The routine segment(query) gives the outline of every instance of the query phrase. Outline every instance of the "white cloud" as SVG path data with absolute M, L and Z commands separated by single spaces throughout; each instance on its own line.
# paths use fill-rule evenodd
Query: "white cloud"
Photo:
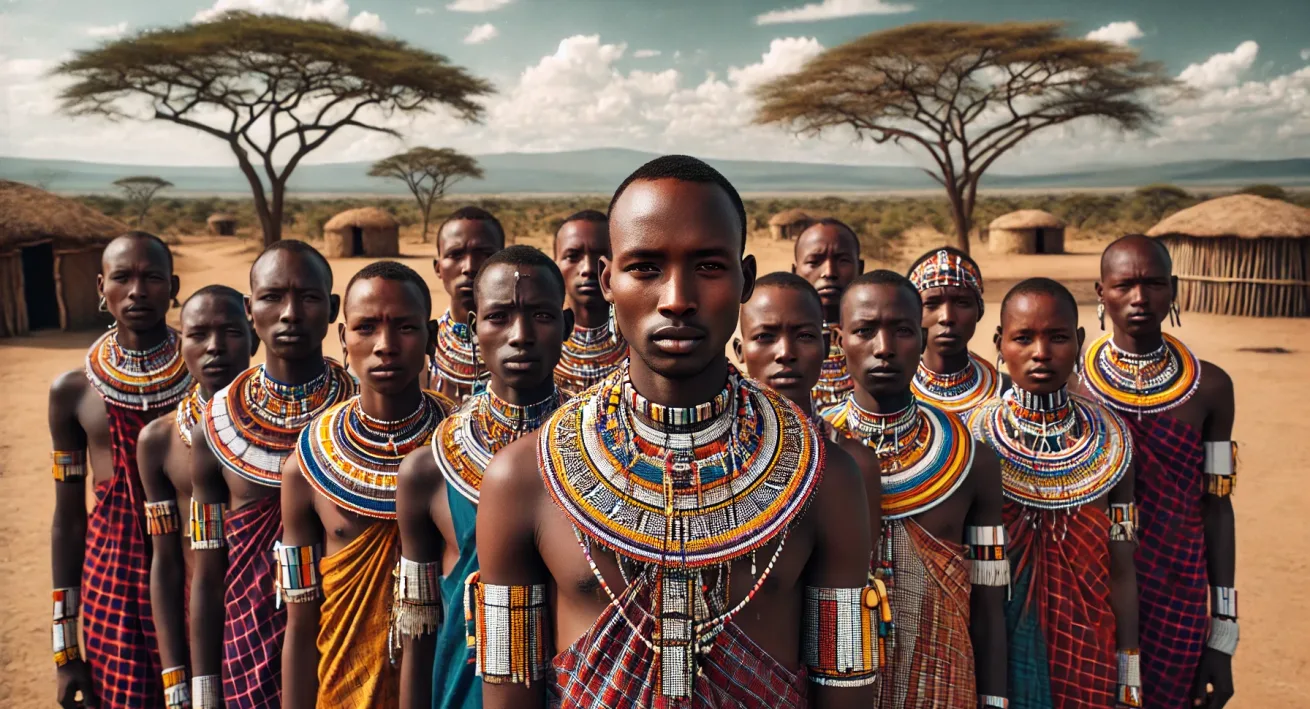
M 758 25 L 810 22 L 853 16 L 895 14 L 911 12 L 914 8 L 913 4 L 886 2 L 882 0 L 822 0 L 797 7 L 770 11 L 757 16 L 754 21 Z
M 97 38 L 115 38 L 125 34 L 128 28 L 128 22 L 123 21 L 116 24 L 101 26 L 90 26 L 85 29 L 85 34 L 90 37 Z
M 473 27 L 463 40 L 464 44 L 480 44 L 488 41 L 499 35 L 497 28 L 492 23 L 483 23 Z
M 512 0 L 456 0 L 446 5 L 446 9 L 455 12 L 482 13 L 494 11 L 506 6 L 512 2 Z
M 1306 61 L 1310 61 L 1310 48 L 1300 50 L 1300 56 L 1302 60 Z
M 415 8 L 415 15 L 432 15 L 436 13 L 435 9 L 428 7 L 424 7 L 420 6 Z
M 633 57 L 638 59 L 658 57 L 663 53 L 659 50 L 649 49 L 640 49 L 633 52 Z
M 376 34 L 380 34 L 386 31 L 386 24 L 377 14 L 365 11 L 360 13 L 353 18 L 349 25 L 349 29 Z
M 1220 88 L 1237 84 L 1242 74 L 1253 65 L 1257 57 L 1259 47 L 1255 41 L 1247 40 L 1238 45 L 1232 52 L 1215 54 L 1202 63 L 1189 65 L 1180 73 L 1179 78 L 1194 87 L 1205 89 Z
M 211 21 L 229 11 L 242 10 L 259 14 L 277 14 L 300 19 L 323 20 L 361 31 L 379 33 L 385 31 L 385 24 L 376 13 L 361 12 L 352 19 L 348 2 L 344 0 L 215 0 L 212 6 L 196 13 L 193 20 L 199 22 Z
M 1086 35 L 1087 39 L 1107 42 L 1122 45 L 1127 45 L 1133 40 L 1142 38 L 1144 34 L 1135 21 L 1118 21 L 1110 23 L 1091 32 Z

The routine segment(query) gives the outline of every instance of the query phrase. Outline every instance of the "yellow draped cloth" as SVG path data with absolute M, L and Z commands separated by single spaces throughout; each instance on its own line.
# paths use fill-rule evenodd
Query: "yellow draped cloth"
M 319 655 L 318 676 L 319 688 L 317 705 L 319 709 L 353 709 L 363 707 L 396 707 L 399 702 L 399 673 L 389 662 L 388 633 L 393 593 L 392 572 L 399 558 L 398 527 L 394 521 L 380 521 L 371 526 L 344 548 L 319 562 L 324 596 L 317 644 Z

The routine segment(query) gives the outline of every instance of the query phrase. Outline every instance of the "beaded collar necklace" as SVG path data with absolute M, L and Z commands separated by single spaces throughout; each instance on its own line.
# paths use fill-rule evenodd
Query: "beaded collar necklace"
M 569 338 L 564 342 L 560 359 L 555 371 L 555 378 L 558 386 L 572 393 L 581 392 L 607 376 L 616 369 L 627 355 L 627 343 L 621 336 L 613 337 L 608 323 L 594 328 L 575 327 Z
M 299 436 L 297 451 L 301 469 L 312 487 L 340 507 L 354 513 L 373 518 L 394 520 L 396 516 L 396 477 L 400 463 L 407 454 L 428 442 L 439 422 L 446 416 L 450 402 L 432 392 L 425 392 L 414 412 L 396 421 L 379 420 L 369 416 L 361 409 L 358 396 L 335 406 L 316 419 Z
M 449 484 L 472 503 L 477 504 L 483 472 L 494 454 L 516 439 L 539 428 L 547 417 L 563 403 L 565 395 L 557 389 L 540 402 L 523 406 L 511 404 L 498 397 L 488 388 L 468 400 L 440 424 L 431 444 L 435 462 Z
M 431 359 L 430 372 L 435 380 L 444 380 L 456 388 L 459 393 L 466 394 L 474 389 L 480 378 L 479 373 L 482 368 L 482 362 L 475 350 L 473 332 L 467 323 L 456 322 L 448 308 L 438 320 L 437 341 L 436 349 Z M 433 388 L 438 388 L 434 382 Z
M 1199 388 L 1201 371 L 1199 359 L 1176 338 L 1164 333 L 1161 347 L 1152 352 L 1139 355 L 1125 351 L 1115 345 L 1111 334 L 1107 333 L 1091 344 L 1084 355 L 1083 380 L 1089 392 L 1102 403 L 1120 411 L 1142 415 L 1161 413 L 1180 406 L 1189 400 Z
M 967 366 L 959 372 L 948 374 L 933 372 L 920 362 L 911 386 L 914 395 L 920 399 L 929 402 L 946 411 L 963 416 L 979 404 L 995 395 L 999 387 L 999 378 L 993 365 L 969 351 Z
M 187 448 L 191 448 L 193 427 L 199 422 L 209 401 L 204 399 L 198 381 L 178 404 L 175 414 L 175 422 L 177 433 Z
M 813 390 L 814 403 L 819 411 L 842 403 L 853 388 L 853 383 L 849 375 L 844 351 L 837 345 L 836 326 L 825 323 L 824 328 L 829 332 L 829 344 L 828 353 L 821 367 L 819 380 Z
M 186 393 L 193 381 L 182 359 L 177 331 L 169 327 L 163 341 L 147 350 L 130 350 L 121 346 L 117 339 L 118 328 L 115 327 L 100 337 L 90 348 L 85 360 L 85 372 L 89 382 L 106 403 L 114 406 L 142 411 L 169 407 L 177 403 Z

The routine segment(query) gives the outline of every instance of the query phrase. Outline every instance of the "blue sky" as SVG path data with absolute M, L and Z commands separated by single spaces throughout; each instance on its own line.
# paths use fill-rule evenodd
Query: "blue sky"
M 82 0 L 0 0 L 0 122 L 0 155 L 137 163 L 230 164 L 222 144 L 176 127 L 61 118 L 53 111 L 58 82 L 43 75 L 52 64 L 77 49 L 143 29 L 203 19 L 222 9 L 241 8 L 320 18 L 394 36 L 442 54 L 497 84 L 484 126 L 462 126 L 441 115 L 402 122 L 403 141 L 362 133 L 338 135 L 311 162 L 375 159 L 410 144 L 446 144 L 474 153 L 608 147 L 688 152 L 726 158 L 763 158 L 885 164 L 917 164 L 917 155 L 891 146 L 852 145 L 848 136 L 802 141 L 767 128 L 748 128 L 750 87 L 794 68 L 818 52 L 873 31 L 924 20 L 1066 20 L 1072 33 L 1127 43 L 1198 89 L 1196 98 L 1164 109 L 1164 120 L 1152 135 L 1122 136 L 1092 124 L 1044 135 L 997 166 L 1011 172 L 1066 168 L 1079 164 L 1207 158 L 1266 158 L 1310 155 L 1310 0 L 1190 0 L 1082 0 L 802 0 L 625 2 L 608 0 L 173 0 L 166 2 Z

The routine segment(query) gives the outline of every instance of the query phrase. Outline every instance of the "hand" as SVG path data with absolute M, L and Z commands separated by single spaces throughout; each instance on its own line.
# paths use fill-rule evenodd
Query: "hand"
M 1203 650 L 1191 692 L 1193 707 L 1204 709 L 1222 709 L 1234 694 L 1231 656 L 1208 647 Z
M 57 668 L 57 703 L 64 709 L 95 709 L 99 706 L 98 699 L 95 695 L 92 684 L 91 671 L 85 660 L 77 659 Z M 81 700 L 76 698 L 80 692 Z

